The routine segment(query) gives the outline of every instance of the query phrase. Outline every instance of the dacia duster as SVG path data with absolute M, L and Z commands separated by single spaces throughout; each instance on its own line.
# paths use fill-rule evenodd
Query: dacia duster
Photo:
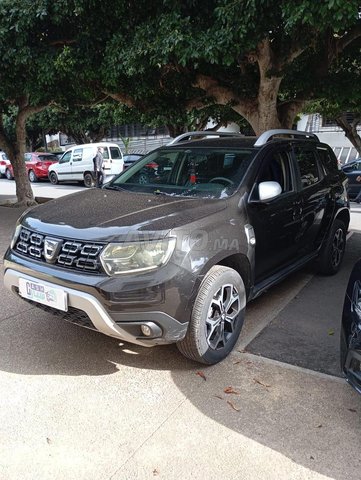
M 350 216 L 345 174 L 339 170 L 334 152 L 314 135 L 290 130 L 272 130 L 257 138 L 230 134 L 211 138 L 205 132 L 184 135 L 169 144 L 148 154 L 100 189 L 93 189 L 56 199 L 27 211 L 19 220 L 10 246 L 5 255 L 5 286 L 28 302 L 80 325 L 135 344 L 151 346 L 176 342 L 179 349 L 188 358 L 210 365 L 226 358 L 240 335 L 246 303 L 312 260 L 323 274 L 335 274 L 339 269 L 343 258 Z

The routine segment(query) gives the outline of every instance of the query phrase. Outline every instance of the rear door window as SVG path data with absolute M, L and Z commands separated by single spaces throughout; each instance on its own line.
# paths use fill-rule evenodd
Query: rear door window
M 317 152 L 326 173 L 330 173 L 338 171 L 338 163 L 337 159 L 334 154 L 327 149 L 325 148 L 317 148 Z
M 321 180 L 323 176 L 320 169 L 317 155 L 315 150 L 311 149 L 303 148 L 296 146 L 294 152 L 299 171 L 302 190 L 316 184 Z

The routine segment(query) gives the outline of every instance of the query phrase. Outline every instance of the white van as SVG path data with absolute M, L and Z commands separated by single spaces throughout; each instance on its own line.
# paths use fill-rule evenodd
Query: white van
M 59 162 L 54 164 L 49 167 L 48 175 L 52 184 L 57 184 L 63 181 L 83 181 L 86 187 L 94 186 L 94 169 L 93 160 L 99 147 L 103 147 L 104 167 L 104 183 L 111 180 L 115 176 L 123 171 L 124 165 L 123 156 L 119 146 L 114 143 L 101 142 L 99 143 L 93 143 L 77 145 L 66 150 L 66 151 L 59 160 Z

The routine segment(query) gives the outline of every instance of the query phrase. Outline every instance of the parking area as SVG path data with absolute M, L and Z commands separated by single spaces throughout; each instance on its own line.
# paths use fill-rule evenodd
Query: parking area
M 360 423 L 361 399 L 340 377 L 338 366 L 338 342 L 343 298 L 349 274 L 355 260 L 361 256 L 361 208 L 353 204 L 351 231 L 348 240 L 345 261 L 339 274 L 333 277 L 315 277 L 311 268 L 304 269 L 248 305 L 244 330 L 234 351 L 224 362 L 211 367 L 203 367 L 182 357 L 174 346 L 147 349 L 127 344 L 58 320 L 46 313 L 25 304 L 5 290 L 0 280 L 0 479 L 118 479 L 175 478 L 210 479 L 228 478 L 247 479 L 360 479 L 361 427 Z M 0 206 L 0 254 L 2 259 L 20 210 Z M 53 196 L 69 187 L 38 184 L 39 189 L 51 188 Z M 0 180 L 0 195 L 10 195 L 2 189 L 4 180 Z
M 79 191 L 84 190 L 86 187 L 77 183 L 77 182 L 56 185 L 56 187 L 47 181 L 40 181 L 31 185 L 35 196 L 35 197 L 48 198 L 55 198 L 70 194 Z M 16 186 L 14 180 L 9 180 L 2 178 L 4 179 L 0 179 L 0 204 L 7 199 L 16 199 Z

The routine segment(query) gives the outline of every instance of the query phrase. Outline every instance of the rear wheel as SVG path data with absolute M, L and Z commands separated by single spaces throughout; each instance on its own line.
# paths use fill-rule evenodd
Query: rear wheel
M 30 181 L 30 182 L 34 183 L 38 181 L 38 178 L 33 170 L 29 170 L 28 176 Z
M 57 185 L 59 182 L 57 175 L 54 171 L 53 171 L 49 173 L 49 178 L 50 182 L 54 185 Z
M 139 184 L 143 184 L 144 185 L 149 183 L 149 176 L 145 173 L 141 173 L 138 178 L 138 182 Z
M 192 316 L 187 333 L 184 339 L 176 344 L 182 354 L 191 359 L 206 364 L 214 364 L 222 360 L 230 353 L 237 341 L 243 324 L 246 299 L 244 283 L 240 275 L 234 270 L 228 267 L 216 265 L 207 274 L 201 284 L 193 307 Z
M 346 243 L 346 225 L 340 220 L 336 219 L 333 224 L 329 233 L 329 235 L 322 248 L 318 262 L 318 269 L 321 274 L 330 275 L 336 274 L 339 270 L 343 259 Z
M 12 180 L 14 178 L 10 170 L 8 169 L 6 169 L 5 175 L 8 180 Z
M 88 172 L 84 174 L 84 183 L 85 187 L 89 188 L 94 186 L 94 180 L 93 175 L 89 172 Z

